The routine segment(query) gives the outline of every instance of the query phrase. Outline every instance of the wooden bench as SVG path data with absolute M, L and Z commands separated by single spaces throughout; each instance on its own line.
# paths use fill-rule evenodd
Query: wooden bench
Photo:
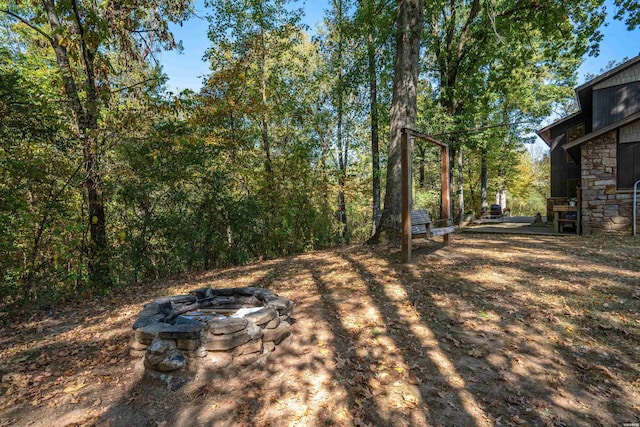
M 444 226 L 445 227 L 432 228 L 432 221 L 428 212 L 424 209 L 411 211 L 411 230 L 412 238 L 424 237 L 426 239 L 433 237 L 441 236 L 455 232 L 453 224 Z M 450 224 L 452 220 L 442 220 L 438 222 L 443 222 Z

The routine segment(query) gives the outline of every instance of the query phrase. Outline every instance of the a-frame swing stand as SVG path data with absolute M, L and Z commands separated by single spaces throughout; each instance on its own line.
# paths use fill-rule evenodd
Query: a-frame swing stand
M 449 244 L 450 240 L 449 234 L 453 229 L 451 219 L 449 176 L 449 149 L 448 145 L 428 135 L 417 132 L 407 128 L 402 128 L 401 133 L 401 183 L 402 210 L 401 214 L 402 224 L 402 237 L 401 258 L 403 263 L 411 263 L 412 236 L 412 222 L 411 218 L 412 208 L 412 175 L 413 139 L 421 139 L 441 147 L 441 220 L 452 226 L 446 228 L 442 234 L 445 245 Z

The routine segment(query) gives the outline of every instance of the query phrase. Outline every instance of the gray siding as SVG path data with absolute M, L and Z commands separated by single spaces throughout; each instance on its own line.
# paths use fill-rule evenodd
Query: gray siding
M 631 189 L 636 181 L 640 179 L 640 120 L 619 129 L 618 135 L 617 156 L 617 169 L 618 189 Z
M 619 72 L 594 86 L 593 89 L 596 90 L 602 89 L 614 86 L 618 86 L 626 84 L 633 82 L 640 81 L 640 63 Z
M 603 88 L 593 91 L 593 131 L 613 123 L 639 111 L 640 111 L 640 82 L 634 82 L 623 85 Z
M 580 178 L 580 160 L 578 157 L 577 162 L 572 162 L 568 161 L 567 154 L 562 145 L 567 142 L 567 134 L 569 129 L 579 124 L 584 123 L 582 114 L 579 114 L 574 117 L 566 121 L 551 129 L 551 137 L 553 141 L 559 142 L 553 146 L 550 154 L 551 159 L 551 197 L 568 197 L 568 189 L 572 186 L 570 182 L 577 183 Z

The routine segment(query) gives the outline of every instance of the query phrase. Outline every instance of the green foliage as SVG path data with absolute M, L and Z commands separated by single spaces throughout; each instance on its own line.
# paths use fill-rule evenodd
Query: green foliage
M 393 76 L 395 4 L 377 0 L 335 2 L 319 35 L 310 40 L 300 24 L 300 12 L 283 0 L 210 1 L 209 58 L 212 70 L 201 91 L 174 95 L 165 91 L 162 74 L 152 58 L 158 49 L 179 47 L 168 29 L 169 22 L 180 22 L 190 14 L 190 3 L 184 0 L 99 2 L 79 2 L 80 10 L 74 11 L 72 2 L 0 2 L 0 306 L 50 302 L 110 290 L 90 283 L 92 248 L 90 203 L 87 188 L 86 153 L 95 160 L 100 196 L 104 201 L 107 260 L 115 286 L 157 280 L 179 273 L 246 263 L 344 243 L 365 241 L 371 236 L 371 70 L 376 77 L 382 178 L 385 174 Z M 419 85 L 418 129 L 443 139 L 464 153 L 465 194 L 473 210 L 480 210 L 482 159 L 487 166 L 489 199 L 498 189 L 507 188 L 512 214 L 542 212 L 548 190 L 548 158 L 533 161 L 522 148 L 522 136 L 555 106 L 570 95 L 581 54 L 597 48 L 600 0 L 568 0 L 564 2 L 526 3 L 508 1 L 427 3 L 425 40 L 426 54 Z M 440 153 L 417 141 L 414 159 L 414 206 L 427 209 L 436 220 L 440 206 Z M 70 66 L 62 72 L 51 45 L 66 48 Z M 70 108 L 67 83 L 76 82 L 80 110 Z M 54 3 L 61 24 L 55 29 L 42 7 Z M 348 227 L 338 219 L 338 206 L 345 206 Z M 93 126 L 80 126 L 88 116 Z M 476 127 L 486 128 L 475 132 L 464 131 Z
M 622 21 L 626 24 L 629 31 L 636 29 L 640 24 L 640 4 L 635 0 L 615 0 L 615 4 L 617 8 L 615 18 Z
M 39 66 L 38 61 L 47 61 L 47 57 L 34 50 L 29 58 L 21 52 L 11 52 L 5 48 L 0 48 L 0 157 L 0 260 L 2 305 L 37 298 L 43 303 L 74 293 L 86 273 L 82 263 L 83 227 L 73 222 L 79 220 L 82 200 L 76 192 L 81 182 L 80 167 L 83 162 L 72 154 L 77 143 L 66 123 L 66 117 L 59 112 L 57 106 L 60 101 L 51 83 L 55 78 L 50 68 Z

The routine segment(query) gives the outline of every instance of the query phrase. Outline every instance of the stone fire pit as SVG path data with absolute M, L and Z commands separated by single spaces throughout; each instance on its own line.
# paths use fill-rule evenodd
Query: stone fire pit
M 263 362 L 278 346 L 289 343 L 291 334 L 290 317 L 292 313 L 293 302 L 266 290 L 252 287 L 219 289 L 202 288 L 185 295 L 161 298 L 144 306 L 133 326 L 134 332 L 131 341 L 131 355 L 144 357 L 145 374 L 171 383 L 203 368 L 220 369 L 234 367 L 241 367 Z

